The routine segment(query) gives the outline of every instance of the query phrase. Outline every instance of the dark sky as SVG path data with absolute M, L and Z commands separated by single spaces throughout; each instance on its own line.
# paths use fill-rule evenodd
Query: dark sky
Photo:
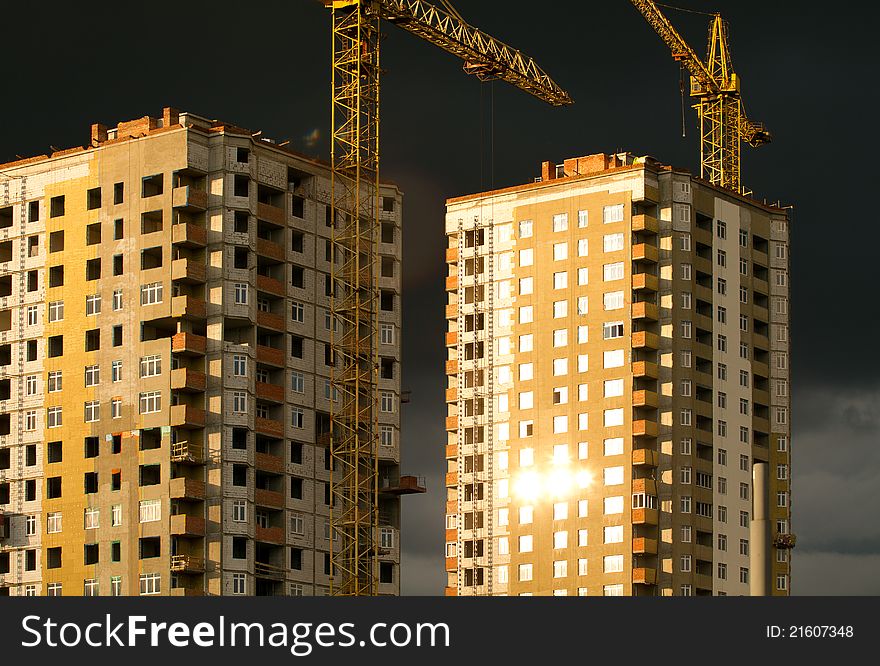
M 749 0 L 675 0 L 683 8 L 722 12 L 731 23 L 733 56 L 751 117 L 765 122 L 776 138 L 771 146 L 744 154 L 744 182 L 763 198 L 796 206 L 793 229 L 794 516 L 793 527 L 798 536 L 793 581 L 796 594 L 880 594 L 880 522 L 877 518 L 880 462 L 880 355 L 874 345 L 879 311 L 866 286 L 876 283 L 877 235 L 873 233 L 875 138 L 877 6 L 860 0 L 838 11 L 833 5 Z M 461 73 L 459 61 L 388 23 L 383 49 L 383 177 L 397 181 L 405 193 L 404 317 L 404 385 L 414 393 L 404 415 L 404 472 L 427 475 L 429 494 L 405 499 L 404 593 L 442 594 L 444 473 L 443 220 L 445 199 L 485 188 L 524 183 L 539 174 L 540 161 L 623 149 L 698 170 L 695 114 L 687 109 L 688 139 L 682 139 L 678 68 L 659 39 L 627 0 L 536 3 L 532 0 L 455 0 L 456 7 L 471 23 L 532 56 L 575 98 L 576 106 L 557 110 L 501 83 L 482 85 Z M 0 161 L 88 142 L 88 124 L 159 114 L 164 104 L 260 130 L 317 156 L 328 157 L 330 13 L 314 0 L 256 0 L 249 3 L 195 2 L 165 4 L 105 2 L 51 4 L 9 3 L 5 6 Z M 668 14 L 699 54 L 705 51 L 708 17 L 668 10 Z M 494 151 L 489 150 L 489 99 L 494 96 Z M 310 148 L 305 139 L 317 128 L 324 139 Z

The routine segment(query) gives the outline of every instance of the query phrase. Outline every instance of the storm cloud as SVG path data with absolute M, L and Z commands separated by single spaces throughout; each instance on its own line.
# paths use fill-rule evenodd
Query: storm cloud
M 794 593 L 801 594 L 879 594 L 880 526 L 876 513 L 880 474 L 880 362 L 872 346 L 880 318 L 872 287 L 876 285 L 876 220 L 872 203 L 877 142 L 872 132 L 877 105 L 873 66 L 877 5 L 861 2 L 856 22 L 851 11 L 750 0 L 711 3 L 731 21 L 733 54 L 750 116 L 768 124 L 775 143 L 744 155 L 744 181 L 761 198 L 795 205 L 792 250 L 794 411 L 793 462 Z M 457 9 L 474 24 L 531 55 L 573 96 L 576 106 L 556 110 L 502 84 L 481 84 L 463 74 L 456 59 L 390 25 L 383 43 L 383 178 L 396 181 L 405 193 L 404 270 L 404 387 L 412 391 L 412 402 L 404 407 L 403 471 L 428 477 L 429 494 L 404 499 L 403 590 L 410 595 L 443 593 L 444 433 L 444 199 L 489 187 L 525 183 L 538 174 L 540 162 L 604 151 L 627 150 L 698 170 L 696 116 L 686 108 L 687 139 L 683 139 L 678 65 L 628 1 L 545 3 L 539 12 L 531 1 L 454 0 Z M 314 0 L 268 0 L 247 5 L 248 17 L 216 10 L 216 3 L 192 2 L 176 6 L 173 13 L 147 11 L 141 6 L 102 0 L 89 3 L 88 12 L 74 2 L 51 7 L 16 2 L 4 8 L 6 66 L 4 72 L 5 121 L 0 128 L 0 161 L 88 142 L 88 126 L 155 114 L 165 105 L 240 124 L 325 159 L 329 153 L 330 13 Z M 706 17 L 669 13 L 698 53 L 704 52 Z M 678 5 L 705 11 L 705 2 L 679 0 Z

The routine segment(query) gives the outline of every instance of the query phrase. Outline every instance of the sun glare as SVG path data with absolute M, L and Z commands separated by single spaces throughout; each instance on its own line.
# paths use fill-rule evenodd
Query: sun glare
M 515 495 L 519 500 L 530 503 L 543 499 L 555 499 L 567 497 L 576 488 L 586 488 L 593 484 L 593 475 L 584 469 L 574 472 L 565 466 L 550 469 L 545 475 L 538 472 L 525 472 L 516 479 L 513 486 Z
M 539 475 L 532 472 L 521 474 L 516 482 L 514 490 L 518 498 L 522 500 L 531 501 L 538 499 L 541 493 L 541 484 Z

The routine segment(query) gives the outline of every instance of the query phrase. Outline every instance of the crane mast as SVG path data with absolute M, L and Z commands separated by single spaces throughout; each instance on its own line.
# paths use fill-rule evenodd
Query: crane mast
M 703 62 L 652 0 L 630 0 L 671 51 L 673 56 L 691 75 L 690 95 L 695 99 L 694 107 L 698 114 L 701 137 L 701 177 L 716 185 L 742 193 L 741 170 L 742 141 L 753 147 L 758 147 L 771 141 L 771 134 L 762 124 L 750 120 L 745 113 L 741 92 L 740 79 L 733 70 L 729 46 L 727 24 L 719 14 L 714 14 L 710 26 L 707 62 Z
M 331 594 L 342 596 L 364 596 L 377 594 L 378 490 L 377 420 L 378 332 L 378 239 L 379 233 L 380 23 L 383 18 L 464 60 L 464 70 L 482 80 L 501 79 L 556 107 L 572 103 L 571 99 L 532 59 L 466 23 L 446 0 L 442 9 L 420 0 L 323 0 L 324 6 L 332 10 L 332 88 L 331 189 L 332 250 L 331 275 L 331 386 L 339 401 L 331 403 Z

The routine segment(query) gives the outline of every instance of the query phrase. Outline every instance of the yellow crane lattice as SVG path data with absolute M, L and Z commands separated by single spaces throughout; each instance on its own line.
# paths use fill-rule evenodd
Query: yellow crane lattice
M 631 2 L 670 49 L 675 60 L 681 63 L 691 76 L 690 95 L 696 100 L 694 106 L 698 113 L 701 135 L 701 177 L 716 185 L 742 193 L 741 170 L 742 141 L 755 148 L 770 143 L 772 136 L 763 124 L 750 120 L 746 115 L 741 94 L 741 81 L 733 69 L 729 45 L 727 24 L 718 13 L 711 15 L 707 61 L 703 62 L 652 0 L 631 0 Z
M 332 12 L 332 173 L 331 196 L 332 243 L 331 346 L 333 361 L 331 383 L 338 400 L 331 408 L 331 530 L 331 595 L 360 596 L 377 594 L 378 470 L 377 443 L 378 303 L 379 170 L 380 86 L 380 23 L 384 19 L 464 60 L 464 70 L 482 80 L 503 80 L 556 107 L 573 103 L 570 97 L 532 59 L 468 24 L 447 0 L 441 0 L 443 9 L 420 0 L 321 0 Z

